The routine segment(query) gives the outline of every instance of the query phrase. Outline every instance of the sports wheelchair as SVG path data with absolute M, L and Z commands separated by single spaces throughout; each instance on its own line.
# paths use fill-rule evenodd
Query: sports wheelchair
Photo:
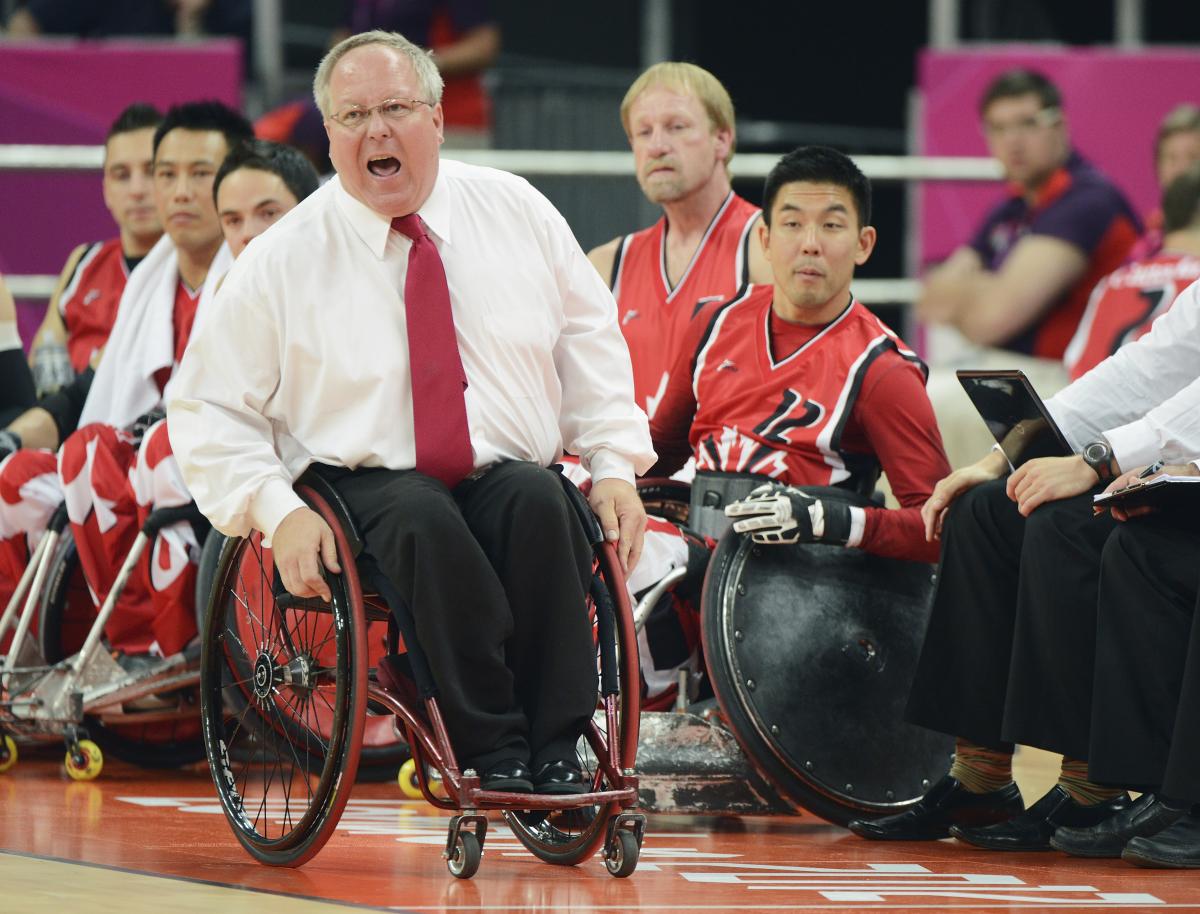
M 723 800 L 745 809 L 745 788 L 768 804 L 762 811 L 778 812 L 777 798 L 837 824 L 896 813 L 914 804 L 947 768 L 954 745 L 949 738 L 903 722 L 904 705 L 932 604 L 934 568 L 921 563 L 880 557 L 859 550 L 820 544 L 760 545 L 732 530 L 723 509 L 769 479 L 748 474 L 699 472 L 689 487 L 670 480 L 642 481 L 647 509 L 717 543 L 705 572 L 699 610 L 705 667 L 719 710 L 703 719 L 688 714 L 692 743 L 709 742 L 714 717 L 731 732 L 751 766 L 749 779 L 740 763 L 731 766 L 730 779 L 703 772 L 709 783 L 704 805 L 696 805 L 694 784 L 678 803 L 644 804 L 666 812 L 716 812 Z M 644 745 L 644 782 L 669 785 L 672 775 L 697 776 L 673 757 L 683 723 L 643 720 L 646 734 L 665 734 L 664 746 Z M 689 571 L 678 567 L 640 600 L 634 617 L 640 624 Z M 836 487 L 802 487 L 810 494 L 859 506 L 879 505 L 869 494 Z
M 98 614 L 87 591 L 64 505 L 55 512 L 0 619 L 0 642 L 16 624 L 7 652 L 0 665 L 0 772 L 13 767 L 17 760 L 17 740 L 66 741 L 65 771 L 74 780 L 92 780 L 101 773 L 105 752 L 146 767 L 173 767 L 202 759 L 196 687 L 199 679 L 195 658 L 181 653 L 131 673 L 111 658 L 104 643 L 104 630 L 139 559 L 161 528 L 183 520 L 208 526 L 193 505 L 156 510 L 145 520 Z
M 598 709 L 576 749 L 591 790 L 579 795 L 539 795 L 482 790 L 477 771 L 460 769 L 438 706 L 436 686 L 418 644 L 408 608 L 364 589 L 364 582 L 380 580 L 342 499 L 328 482 L 310 470 L 297 482 L 296 491 L 333 529 L 342 573 L 327 575 L 332 600 L 296 598 L 283 589 L 260 533 L 226 542 L 217 563 L 202 639 L 201 710 L 204 741 L 222 809 L 237 839 L 252 856 L 266 864 L 296 867 L 311 859 L 331 836 L 348 801 L 362 752 L 364 724 L 370 707 L 393 713 L 406 734 L 422 795 L 432 805 L 452 811 L 444 857 L 453 876 L 468 879 L 478 870 L 487 830 L 486 810 L 500 811 L 517 840 L 543 861 L 571 866 L 587 859 L 603 844 L 604 864 L 612 875 L 625 878 L 636 868 L 646 822 L 635 810 L 638 793 L 634 769 L 639 719 L 638 678 L 637 651 L 630 606 L 615 548 L 606 542 L 582 494 L 565 478 L 562 485 L 593 546 L 593 573 L 587 603 L 597 645 Z M 375 680 L 369 679 L 366 630 L 373 622 L 389 625 L 389 654 L 380 664 Z M 436 791 L 429 772 L 439 772 L 441 789 Z M 402 645 L 407 664 L 396 661 Z

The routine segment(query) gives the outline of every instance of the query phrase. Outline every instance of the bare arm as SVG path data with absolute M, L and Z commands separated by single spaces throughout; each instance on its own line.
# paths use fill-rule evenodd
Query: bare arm
M 446 77 L 451 77 L 476 73 L 486 70 L 495 62 L 501 47 L 501 33 L 498 25 L 489 23 L 479 26 L 464 33 L 457 41 L 434 50 L 434 58 L 442 75 Z
M 19 436 L 23 447 L 56 450 L 60 444 L 57 426 L 51 414 L 44 409 L 35 406 L 18 416 L 9 424 L 8 429 Z
M 23 38 L 34 37 L 41 34 L 41 30 L 37 21 L 26 8 L 18 8 L 12 14 L 8 22 L 7 29 L 8 38 Z
M 34 364 L 38 350 L 45 344 L 54 343 L 65 346 L 67 341 L 67 332 L 60 310 L 61 296 L 74 273 L 81 258 L 88 249 L 88 245 L 84 244 L 73 250 L 64 266 L 48 304 L 44 318 L 35 335 L 29 353 L 30 365 Z
M 612 273 L 618 247 L 621 239 L 618 237 L 589 251 L 587 257 L 600 275 L 606 285 L 610 284 L 612 277 Z
M 983 269 L 967 270 L 965 255 L 956 265 L 950 262 L 960 259 L 958 251 L 945 266 L 956 270 L 930 279 L 933 294 L 931 300 L 918 303 L 918 313 L 927 319 L 951 324 L 973 342 L 983 345 L 996 345 L 1010 338 L 1032 323 L 1057 298 L 1082 276 L 1087 266 L 1086 256 L 1077 246 L 1050 236 L 1032 235 L 1020 240 L 1013 248 L 1000 270 L 992 272 Z M 969 249 L 965 249 L 978 261 L 978 255 Z

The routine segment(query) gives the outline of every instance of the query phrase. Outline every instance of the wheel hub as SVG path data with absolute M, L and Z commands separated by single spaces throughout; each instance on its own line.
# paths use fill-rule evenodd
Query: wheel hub
M 264 652 L 259 655 L 254 664 L 253 689 L 256 697 L 261 701 L 265 701 L 272 691 L 275 685 L 275 665 L 272 657 Z

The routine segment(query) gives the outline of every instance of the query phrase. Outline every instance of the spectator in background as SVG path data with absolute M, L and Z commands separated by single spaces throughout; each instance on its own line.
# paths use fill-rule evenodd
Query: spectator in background
M 151 105 L 136 103 L 125 108 L 113 122 L 106 137 L 102 185 L 104 201 L 120 232 L 116 238 L 79 245 L 68 257 L 31 347 L 30 359 L 38 396 L 46 396 L 68 385 L 90 368 L 103 348 L 117 316 L 118 305 L 130 273 L 161 237 L 162 227 L 154 204 L 152 180 L 153 137 L 162 115 Z
M 35 402 L 35 394 L 32 378 L 24 357 L 21 340 L 18 331 L 14 299 L 0 275 L 0 426 L 5 425 Z M 3 442 L 7 436 L 4 430 L 0 427 L 0 448 L 4 447 Z
M 234 35 L 249 41 L 252 6 L 251 0 L 92 0 L 27 0 L 13 12 L 7 25 L 9 37 L 27 38 L 42 35 L 73 35 L 85 38 L 100 38 L 129 35 L 197 36 L 204 34 Z
M 989 85 L 978 108 L 990 151 L 1001 163 L 1010 184 L 1010 194 L 994 208 L 971 239 L 930 272 L 916 303 L 917 315 L 927 323 L 953 327 L 974 345 L 1002 350 L 971 354 L 970 367 L 1022 368 L 1044 395 L 1052 394 L 1066 382 L 1060 359 L 1076 331 L 1094 284 L 1123 263 L 1141 231 L 1140 221 L 1119 190 L 1072 149 L 1059 91 L 1043 74 L 1019 69 L 1003 73 Z M 990 442 L 972 407 L 950 372 L 934 370 L 929 387 L 953 466 L 962 465 Z
M 1175 107 L 1163 118 L 1156 135 L 1154 146 L 1154 160 L 1156 176 L 1161 191 L 1165 192 L 1172 181 L 1200 160 L 1200 107 L 1190 103 L 1184 103 Z M 1146 215 L 1146 231 L 1131 253 L 1130 260 L 1140 260 L 1158 253 L 1164 242 L 1163 210 L 1157 209 Z
M 1064 360 L 1072 381 L 1077 379 L 1124 345 L 1146 335 L 1155 319 L 1168 309 L 1182 290 L 1200 278 L 1200 164 L 1198 160 L 1191 169 L 1178 174 L 1167 187 L 1162 199 L 1161 222 L 1164 232 L 1158 252 L 1132 261 L 1101 281 L 1094 291 L 1078 331 L 1065 353 Z

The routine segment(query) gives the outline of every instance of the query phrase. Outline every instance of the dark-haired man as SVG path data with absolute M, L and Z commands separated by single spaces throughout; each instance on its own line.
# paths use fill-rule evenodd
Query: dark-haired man
M 217 256 L 223 241 L 211 193 L 215 173 L 229 148 L 253 134 L 244 117 L 217 102 L 197 102 L 172 107 L 153 133 L 154 203 L 165 233 L 130 276 L 94 379 L 85 374 L 14 421 L 38 420 L 41 450 L 22 448 L 0 466 L 0 548 L 15 553 L 2 563 L 7 574 L 22 567 L 30 540 L 39 537 L 54 510 L 65 498 L 81 563 L 94 600 L 103 601 L 125 554 L 114 546 L 136 522 L 136 509 L 128 498 L 128 470 L 137 439 L 127 430 L 161 404 L 162 391 L 184 350 L 206 279 L 222 269 Z M 148 602 L 135 580 L 121 600 L 130 610 L 116 615 L 107 635 L 115 647 L 143 653 L 157 639 L 146 636 L 144 626 L 123 623 L 138 617 L 137 606 Z M 128 504 L 131 510 L 116 514 L 109 506 Z M 172 639 L 167 649 L 179 649 Z
M 1022 368 L 1045 396 L 1055 392 L 1067 379 L 1060 363 L 1096 283 L 1123 263 L 1141 231 L 1140 221 L 1117 187 L 1072 149 L 1060 91 L 1041 73 L 1020 69 L 1002 73 L 987 87 L 978 108 L 990 152 L 1001 164 L 1010 189 L 1006 197 L 995 206 L 969 241 L 928 274 L 915 308 L 922 321 L 953 328 L 974 345 L 996 349 L 971 354 L 971 367 Z M 954 377 L 936 362 L 929 387 L 952 463 L 955 467 L 972 459 L 990 440 Z
M 870 223 L 870 183 L 849 158 L 825 147 L 802 147 L 783 157 L 766 179 L 761 241 L 775 278 L 772 285 L 751 286 L 741 297 L 711 309 L 693 324 L 650 429 L 661 460 L 656 470 L 667 474 L 693 454 L 699 471 L 748 472 L 783 485 L 736 507 L 737 528 L 765 542 L 831 542 L 894 557 L 933 562 L 937 554 L 924 539 L 919 509 L 947 467 L 925 389 L 924 366 L 896 334 L 854 298 L 850 288 L 856 267 L 868 261 L 877 235 Z M 782 487 L 828 485 L 869 490 L 883 467 L 902 508 L 853 508 L 814 501 Z
M 78 246 L 68 258 L 29 353 L 38 395 L 43 396 L 69 384 L 78 375 L 94 364 L 112 328 L 129 273 L 161 237 L 162 230 L 152 193 L 152 164 L 154 131 L 163 116 L 151 105 L 136 103 L 124 109 L 112 124 L 106 137 L 102 185 L 104 202 L 120 231 L 117 238 Z

